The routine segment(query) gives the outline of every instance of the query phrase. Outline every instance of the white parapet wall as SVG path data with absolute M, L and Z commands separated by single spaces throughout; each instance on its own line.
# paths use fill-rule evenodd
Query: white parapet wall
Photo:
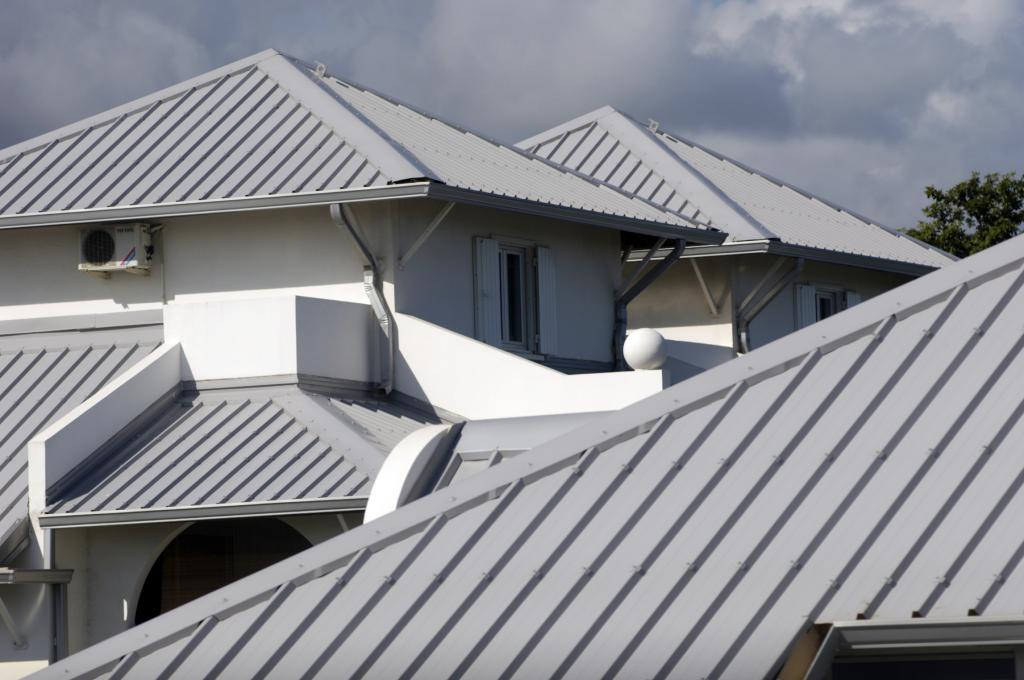
M 568 375 L 409 315 L 397 314 L 396 390 L 469 419 L 502 418 L 615 410 L 663 390 L 665 378 L 662 371 L 634 371 Z
M 374 334 L 378 332 L 368 304 L 363 304 L 298 296 L 277 296 L 247 300 L 222 300 L 169 304 L 164 312 L 165 341 L 181 343 L 182 351 L 182 373 L 185 380 L 202 381 L 288 375 L 310 375 L 364 383 L 374 381 Z
M 87 400 L 45 429 L 28 443 L 29 508 L 31 513 L 43 512 L 47 504 L 47 490 L 81 463 L 93 452 L 113 437 L 158 400 L 180 384 L 181 351 L 177 343 L 167 343 L 158 348 L 147 357 L 102 388 Z

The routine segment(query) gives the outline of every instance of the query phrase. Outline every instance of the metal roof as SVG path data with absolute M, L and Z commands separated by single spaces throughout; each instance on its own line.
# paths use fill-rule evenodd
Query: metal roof
M 534 416 L 468 421 L 459 429 L 458 438 L 448 455 L 439 457 L 434 466 L 421 472 L 422 477 L 431 480 L 425 484 L 419 484 L 417 488 L 424 488 L 424 494 L 444 488 L 461 481 L 470 476 L 522 454 L 540 444 L 590 421 L 600 418 L 606 412 L 586 412 L 580 413 Z
M 153 414 L 147 425 L 116 437 L 118 443 L 91 456 L 78 471 L 59 483 L 40 522 L 44 526 L 59 526 L 147 521 L 270 512 L 277 514 L 363 507 L 372 482 L 393 442 L 436 419 L 408 408 L 370 398 L 338 398 L 305 391 L 296 386 L 212 390 L 182 394 Z M 288 503 L 315 500 L 322 503 Z
M 0 228 L 115 218 L 118 214 L 140 217 L 212 210 L 280 207 L 284 196 L 306 205 L 322 194 L 331 201 L 366 198 L 366 188 L 377 188 L 387 198 L 390 185 L 412 182 L 443 185 L 450 192 L 442 198 L 475 202 L 507 198 L 510 209 L 533 210 L 528 206 L 545 206 L 565 218 L 593 222 L 595 215 L 627 229 L 631 224 L 656 225 L 667 233 L 715 244 L 725 237 L 659 206 L 449 124 L 323 72 L 316 67 L 271 49 L 91 118 L 0 151 Z
M 1021 456 L 1024 365 L 1024 237 L 1020 237 L 882 295 L 609 415 L 71 657 L 36 677 L 87 678 L 118 668 L 118 678 L 146 677 L 157 668 L 173 668 L 184 677 L 274 677 L 621 676 L 772 677 L 794 642 L 813 621 L 1017 615 L 1024 590 L 1024 544 L 1019 519 L 1024 509 L 1024 460 Z
M 26 333 L 0 337 L 0 564 L 8 564 L 24 545 L 28 515 L 27 444 L 33 436 L 80 404 L 104 385 L 152 351 L 162 340 L 162 327 L 156 325 L 134 328 L 120 328 L 69 333 Z
M 692 219 L 703 221 L 729 233 L 726 243 L 774 239 L 789 245 L 932 267 L 944 266 L 956 258 L 900 233 L 748 167 L 707 148 L 658 129 L 654 130 L 607 106 L 518 143 L 520 147 L 569 168 L 595 177 Z

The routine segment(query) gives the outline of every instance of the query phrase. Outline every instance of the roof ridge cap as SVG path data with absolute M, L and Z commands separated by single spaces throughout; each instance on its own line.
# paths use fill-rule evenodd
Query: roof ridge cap
M 631 134 L 635 135 L 637 140 L 644 140 L 649 148 L 652 148 L 662 157 L 655 159 L 638 150 L 630 148 L 636 154 L 640 156 L 673 184 L 674 189 L 679 190 L 683 188 L 666 175 L 670 174 L 657 167 L 665 162 L 684 169 L 707 189 L 713 197 L 721 201 L 727 209 L 731 211 L 764 238 L 772 239 L 778 236 L 725 193 L 709 178 L 685 160 L 674 153 L 658 138 L 658 133 L 643 125 L 627 114 L 613 109 L 614 116 L 605 116 L 604 121 L 619 119 L 630 126 Z M 710 216 L 711 212 L 707 210 L 708 206 L 697 204 L 698 209 Z M 725 224 L 721 224 L 722 230 L 732 235 L 732 231 Z M 733 240 L 751 240 L 739 238 L 733 235 Z

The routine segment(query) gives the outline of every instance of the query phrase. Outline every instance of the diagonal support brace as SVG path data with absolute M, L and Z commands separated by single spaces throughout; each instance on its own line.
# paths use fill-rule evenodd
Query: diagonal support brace
M 404 269 L 407 264 L 419 249 L 427 240 L 447 216 L 454 206 L 454 202 L 448 201 L 441 209 L 412 244 L 405 253 L 398 258 L 397 263 L 399 270 Z

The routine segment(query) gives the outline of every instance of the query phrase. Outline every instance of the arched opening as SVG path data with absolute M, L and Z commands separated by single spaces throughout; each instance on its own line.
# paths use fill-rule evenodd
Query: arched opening
M 236 520 L 218 520 L 195 523 L 172 540 L 156 560 L 143 585 L 135 612 L 135 624 L 139 624 L 308 548 L 312 544 L 292 527 L 274 517 Z

